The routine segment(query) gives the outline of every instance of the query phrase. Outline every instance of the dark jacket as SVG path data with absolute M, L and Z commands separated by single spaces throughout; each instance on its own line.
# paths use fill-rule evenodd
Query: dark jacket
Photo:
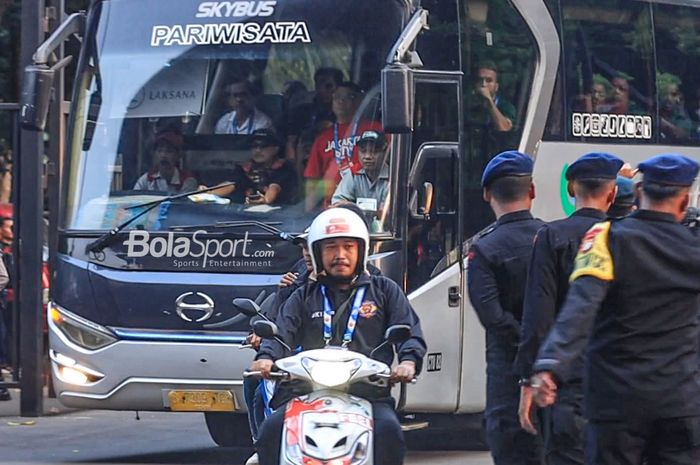
M 472 245 L 469 255 L 468 286 L 471 303 L 487 333 L 487 345 L 504 344 L 511 347 L 517 345 L 520 333 L 520 326 L 528 265 L 536 232 L 544 224 L 541 220 L 533 218 L 529 211 L 524 210 L 504 215 Z
M 621 220 L 597 225 L 585 236 L 578 256 L 569 294 L 551 332 L 539 353 L 535 371 L 551 371 L 560 379 L 566 379 L 575 368 L 575 362 L 587 348 L 585 405 L 587 417 L 597 420 L 623 420 L 640 417 L 650 419 L 685 417 L 700 415 L 700 378 L 698 345 L 699 335 L 698 309 L 700 302 L 700 240 L 693 231 L 677 223 L 671 215 L 647 210 L 640 210 Z M 610 232 L 606 233 L 606 225 L 610 225 Z
M 410 360 L 416 362 L 416 373 L 420 372 L 426 348 L 418 317 L 398 285 L 386 277 L 363 274 L 351 285 L 353 290 L 363 286 L 367 286 L 353 338 L 347 348 L 367 355 L 383 341 L 384 333 L 389 326 L 397 324 L 409 324 L 412 329 L 412 337 L 398 348 L 398 361 Z M 281 338 L 291 347 L 301 347 L 306 350 L 324 347 L 323 330 L 323 297 L 321 291 L 321 283 L 309 280 L 304 286 L 294 291 L 282 308 L 276 320 Z M 256 358 L 275 360 L 289 355 L 277 341 L 267 339 L 263 341 Z M 388 345 L 375 353 L 374 358 L 390 365 L 394 358 L 393 348 Z M 341 333 L 345 330 L 350 309 L 334 329 L 341 328 L 334 333 Z M 332 307 L 337 309 L 339 305 L 331 294 Z
M 606 218 L 606 213 L 595 209 L 583 208 L 578 210 L 568 218 L 552 222 L 543 226 L 537 233 L 530 262 L 523 311 L 520 346 L 515 359 L 516 370 L 523 379 L 529 377 L 540 346 L 549 332 L 563 303 L 569 287 L 569 279 L 581 239 L 590 227 Z M 583 357 L 580 358 L 578 371 L 572 370 L 575 378 L 567 381 L 580 383 L 583 366 Z

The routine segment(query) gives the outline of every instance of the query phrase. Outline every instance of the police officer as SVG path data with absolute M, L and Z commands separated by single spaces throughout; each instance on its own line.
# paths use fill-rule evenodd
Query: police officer
M 544 222 L 532 217 L 530 210 L 535 194 L 532 178 L 533 162 L 528 155 L 515 151 L 507 151 L 497 155 L 487 165 L 482 176 L 483 199 L 488 202 L 497 218 L 497 222 L 477 239 L 469 253 L 468 287 L 471 303 L 486 331 L 487 383 L 487 403 L 485 417 L 487 439 L 495 465 L 529 465 L 541 463 L 541 451 L 534 436 L 524 431 L 518 421 L 518 401 L 519 397 L 518 378 L 512 367 L 518 345 L 528 263 L 535 235 Z
M 537 401 L 543 406 L 559 400 L 561 381 L 568 378 L 581 354 L 587 349 L 585 405 L 589 424 L 586 453 L 589 463 L 599 465 L 640 465 L 646 460 L 648 464 L 697 465 L 700 461 L 700 379 L 698 341 L 699 336 L 698 305 L 700 298 L 700 240 L 694 232 L 680 224 L 689 203 L 689 191 L 700 166 L 694 161 L 679 155 L 659 155 L 641 163 L 639 167 L 643 174 L 640 209 L 624 219 L 597 224 L 586 233 L 577 256 L 569 293 L 554 327 L 539 353 L 534 369 L 533 386 L 538 386 Z
M 635 185 L 632 179 L 619 175 L 618 175 L 616 180 L 617 192 L 614 202 L 608 210 L 608 216 L 611 218 L 621 218 L 626 216 L 633 212 L 636 208 L 636 202 Z
M 519 411 L 521 424 L 526 430 L 535 433 L 532 417 L 534 408 L 531 389 L 527 386 L 538 349 L 552 326 L 568 290 L 568 281 L 581 238 L 592 225 L 605 219 L 607 210 L 614 200 L 616 193 L 615 179 L 624 162 L 615 156 L 604 153 L 589 153 L 581 157 L 569 166 L 565 174 L 568 184 L 569 194 L 575 198 L 576 211 L 568 218 L 549 223 L 538 231 L 530 263 L 525 298 L 521 339 L 515 364 L 521 376 L 521 403 Z M 577 361 L 570 377 L 563 381 L 560 402 L 543 414 L 541 429 L 544 437 L 545 462 L 550 465 L 569 464 L 584 464 L 583 436 L 585 422 L 582 415 L 582 379 L 583 361 L 581 357 Z
M 333 345 L 347 344 L 350 349 L 367 355 L 382 342 L 386 327 L 398 324 L 411 325 L 411 338 L 398 347 L 398 364 L 392 369 L 392 379 L 396 382 L 409 382 L 420 370 L 426 349 L 419 320 L 399 286 L 386 277 L 371 275 L 366 272 L 369 247 L 369 232 L 361 217 L 346 208 L 331 208 L 318 215 L 313 222 L 307 239 L 316 281 L 309 280 L 292 294 L 280 311 L 276 321 L 279 328 L 279 334 L 290 347 L 300 347 L 304 350 L 324 347 L 327 340 Z M 385 465 L 400 465 L 406 453 L 404 439 L 388 388 L 365 388 L 366 392 L 358 393 L 372 402 L 374 421 L 374 463 Z M 265 420 L 260 431 L 257 446 L 261 465 L 278 465 L 284 413 L 278 406 L 292 396 L 290 383 L 280 383 L 272 404 L 278 410 Z M 285 356 L 283 347 L 275 340 L 264 340 L 250 370 L 260 371 L 264 377 L 268 377 L 274 360 Z M 386 346 L 375 352 L 375 358 L 390 365 L 394 357 L 392 346 Z M 332 315 L 332 323 L 327 326 L 324 322 L 326 314 Z

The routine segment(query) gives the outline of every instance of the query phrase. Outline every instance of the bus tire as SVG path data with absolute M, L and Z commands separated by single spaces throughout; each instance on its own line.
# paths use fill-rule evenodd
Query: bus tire
M 412 418 L 406 422 L 424 421 L 429 423 L 428 428 L 412 431 L 406 431 L 404 435 L 406 444 L 410 450 L 456 450 L 485 451 L 489 450 L 486 443 L 481 414 L 456 415 L 446 414 L 431 414 L 419 415 L 412 415 Z
M 247 416 L 244 414 L 238 414 L 222 412 L 205 412 L 204 414 L 206 423 L 210 436 L 215 443 L 222 447 L 252 447 L 252 440 Z

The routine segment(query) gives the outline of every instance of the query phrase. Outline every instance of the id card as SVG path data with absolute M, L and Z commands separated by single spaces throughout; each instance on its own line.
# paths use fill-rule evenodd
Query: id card
M 364 198 L 360 197 L 356 199 L 356 203 L 362 210 L 373 211 L 377 211 L 378 206 L 377 199 L 373 198 Z

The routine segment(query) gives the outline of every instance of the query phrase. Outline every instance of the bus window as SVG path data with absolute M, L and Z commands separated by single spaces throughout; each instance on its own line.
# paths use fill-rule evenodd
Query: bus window
M 617 0 L 603 2 L 592 0 L 560 0 L 559 5 L 562 22 L 559 26 L 562 35 L 564 99 L 553 99 L 553 105 L 564 106 L 567 116 L 567 140 L 604 139 L 609 142 L 627 142 L 630 138 L 640 142 L 652 142 L 654 136 L 655 92 L 653 41 L 651 25 L 651 10 L 648 4 Z M 555 133 L 555 128 L 549 127 L 548 134 Z M 550 124 L 557 120 L 550 117 Z
M 407 246 L 407 279 L 408 291 L 414 290 L 455 262 L 458 257 L 455 251 L 461 242 L 458 237 L 459 226 L 458 203 L 459 196 L 458 169 L 459 154 L 449 147 L 456 148 L 459 137 L 457 86 L 431 82 L 417 82 L 415 89 L 414 137 L 412 143 L 411 179 L 409 196 L 410 200 Z
M 503 150 L 517 149 L 522 133 L 522 123 L 525 117 L 532 84 L 536 52 L 535 42 L 526 23 L 511 3 L 505 0 L 490 1 L 476 0 L 462 3 L 465 36 L 463 69 L 464 75 L 465 115 L 464 119 L 466 155 L 463 166 L 465 240 L 487 225 L 492 216 L 488 207 L 482 200 L 480 181 L 482 170 L 490 158 Z
M 686 144 L 691 141 L 700 143 L 700 80 L 697 71 L 700 66 L 700 52 L 697 46 L 697 38 L 700 33 L 700 9 L 687 7 L 668 5 L 655 5 L 654 24 L 657 61 L 657 82 L 659 117 L 659 137 L 661 143 Z

